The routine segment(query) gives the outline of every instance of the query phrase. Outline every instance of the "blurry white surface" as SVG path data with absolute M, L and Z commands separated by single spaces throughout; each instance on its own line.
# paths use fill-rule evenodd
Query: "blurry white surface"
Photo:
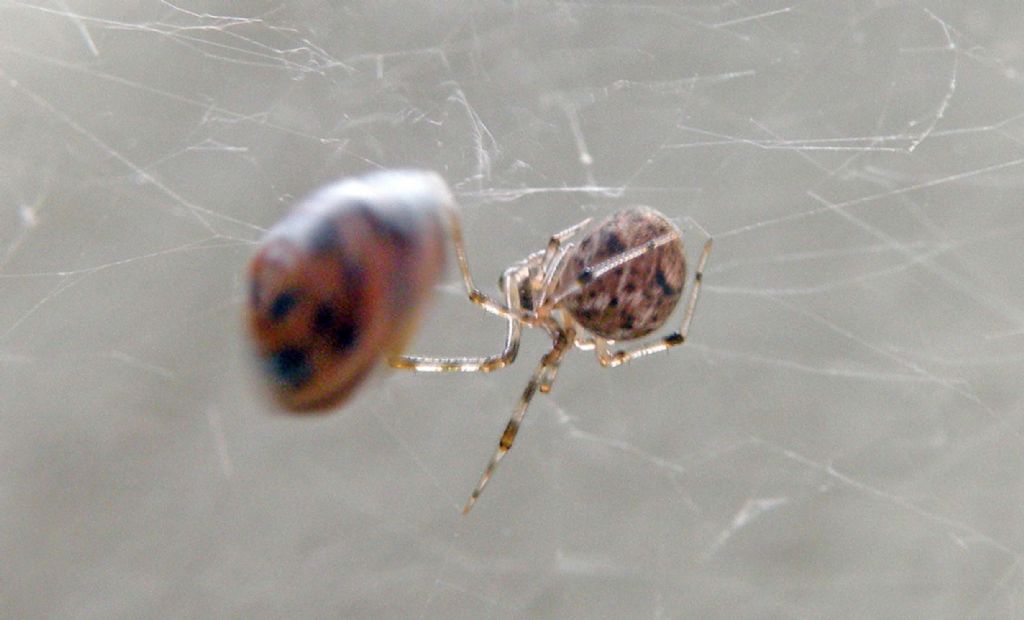
M 0 1 L 0 496 L 0 617 L 17 618 L 317 617 L 338 618 L 1022 618 L 1024 255 L 1024 9 L 1012 2 L 857 0 L 676 3 L 534 2 L 218 2 Z M 240 321 L 245 265 L 254 243 L 299 195 L 330 179 L 379 167 L 435 168 L 449 180 L 461 204 L 474 273 L 491 290 L 502 267 L 542 246 L 551 232 L 633 202 L 698 221 L 717 236 L 689 345 L 618 369 L 604 370 L 586 353 L 569 356 L 552 394 L 537 398 L 511 454 L 469 518 L 458 515 L 545 341 L 528 332 L 519 364 L 488 376 L 380 373 L 345 410 L 315 418 L 278 413 L 252 376 Z M 464 301 L 453 269 L 414 350 L 471 355 L 498 349 L 503 325 Z

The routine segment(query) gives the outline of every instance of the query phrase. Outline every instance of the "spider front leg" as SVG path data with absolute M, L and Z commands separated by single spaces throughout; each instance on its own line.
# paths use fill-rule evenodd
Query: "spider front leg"
M 487 465 L 478 483 L 472 492 L 462 511 L 464 515 L 469 513 L 492 476 L 499 463 L 511 448 L 533 397 L 541 386 L 545 377 L 552 367 L 557 367 L 566 351 L 570 348 L 573 341 L 572 334 L 561 333 L 557 337 L 552 349 L 543 357 L 529 380 L 505 429 L 500 438 L 498 446 Z M 550 383 L 546 386 L 550 389 Z
M 541 281 L 548 275 L 554 275 L 552 267 L 555 262 L 559 257 L 558 255 L 562 245 L 567 240 L 576 234 L 591 222 L 593 218 L 586 218 L 586 219 L 570 227 L 551 236 L 547 246 L 544 251 L 543 258 L 540 264 L 540 268 L 535 275 L 536 280 L 533 284 L 535 290 L 545 290 L 549 283 Z
M 516 359 L 519 349 L 522 325 L 517 319 L 509 317 L 507 321 L 507 330 L 503 349 L 500 354 L 484 357 L 433 357 L 405 355 L 390 358 L 388 362 L 393 368 L 413 370 L 420 372 L 489 372 L 509 365 Z M 527 274 L 522 267 L 517 266 L 504 271 L 502 285 L 506 295 L 506 302 L 509 308 L 517 310 L 522 307 L 519 293 L 520 283 Z
M 706 241 L 696 267 L 690 296 L 688 300 L 679 331 L 664 337 L 652 343 L 641 345 L 634 349 L 609 352 L 608 341 L 601 338 L 594 338 L 595 350 L 599 362 L 605 367 L 614 367 L 640 357 L 666 350 L 685 343 L 688 331 L 694 314 L 701 289 L 704 268 L 712 248 L 713 239 L 709 237 Z
M 475 286 L 470 270 L 462 232 L 461 223 L 457 208 L 453 202 L 445 205 L 445 210 L 448 217 L 449 231 L 455 251 L 457 261 L 466 291 L 471 302 L 481 307 L 486 311 L 511 321 L 529 322 L 533 318 L 524 313 L 521 307 L 515 308 L 496 302 Z

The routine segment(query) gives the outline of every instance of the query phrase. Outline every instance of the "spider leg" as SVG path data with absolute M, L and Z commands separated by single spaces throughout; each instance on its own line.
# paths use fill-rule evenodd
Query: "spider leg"
M 570 227 L 551 236 L 543 255 L 543 259 L 540 264 L 540 269 L 537 275 L 543 277 L 543 275 L 550 272 L 553 261 L 555 261 L 562 244 L 577 233 L 591 222 L 593 218 L 586 218 L 586 219 Z M 539 288 L 543 285 L 540 281 L 534 284 Z
M 520 285 L 523 279 L 530 276 L 531 270 L 541 277 L 550 270 L 553 264 L 559 263 L 563 254 L 559 252 L 562 244 L 590 222 L 592 218 L 588 218 L 552 236 L 544 252 L 536 252 L 523 261 L 506 270 L 500 283 L 506 295 L 506 304 L 502 305 L 490 299 L 475 286 L 469 267 L 458 213 L 453 203 L 446 206 L 450 232 L 463 281 L 471 301 L 487 311 L 506 318 L 507 324 L 505 344 L 500 354 L 484 357 L 434 357 L 407 355 L 392 357 L 388 361 L 392 367 L 423 372 L 489 372 L 512 364 L 518 353 L 522 323 L 530 324 L 532 319 L 524 310 L 520 296 Z M 542 383 L 541 391 L 548 392 L 554 375 Z M 549 285 L 545 282 L 532 284 L 533 290 L 541 290 L 540 286 Z
M 561 362 L 561 357 L 546 368 L 544 373 L 541 376 L 538 383 L 538 389 L 540 392 L 545 394 L 550 392 L 557 375 Z
M 709 237 L 705 243 L 694 273 L 694 280 L 679 331 L 671 334 L 651 343 L 641 345 L 633 349 L 627 350 L 609 351 L 609 344 L 607 340 L 595 337 L 594 339 L 596 356 L 603 367 L 614 367 L 637 358 L 665 350 L 685 343 L 688 331 L 693 318 L 700 292 L 703 279 L 703 272 L 712 247 L 713 239 Z
M 550 259 L 541 264 L 546 268 L 549 261 L 557 250 L 559 246 L 589 224 L 593 218 L 587 218 L 582 221 L 567 228 L 555 234 L 550 238 L 548 246 L 545 253 L 546 258 Z
M 471 302 L 481 307 L 486 311 L 506 319 L 510 323 L 509 330 L 513 321 L 529 322 L 532 318 L 519 307 L 514 308 L 495 301 L 476 287 L 469 268 L 460 219 L 456 205 L 452 201 L 445 204 L 445 210 L 448 217 L 449 232 L 454 246 L 457 261 L 466 291 Z
M 592 339 L 588 339 L 582 338 L 579 334 L 579 327 L 577 323 L 569 313 L 562 311 L 560 317 L 562 328 L 565 334 L 571 335 L 569 348 L 579 348 L 583 350 L 588 350 L 594 347 Z M 549 393 L 555 380 L 562 361 L 562 356 L 551 363 L 541 377 L 538 386 L 539 391 L 544 394 Z
M 499 463 L 505 456 L 512 446 L 531 401 L 549 370 L 553 366 L 557 367 L 562 357 L 573 341 L 572 337 L 561 332 L 551 350 L 543 357 L 529 380 L 505 429 L 500 438 L 498 446 L 487 465 L 478 483 L 472 492 L 463 509 L 463 514 L 468 514 L 491 478 Z
M 539 258 L 538 268 L 533 272 L 531 286 L 533 290 L 538 292 L 535 298 L 534 308 L 543 306 L 550 291 L 551 280 L 557 275 L 559 266 L 566 253 L 572 248 L 572 244 L 563 245 L 568 240 L 589 224 L 593 218 L 588 218 L 574 225 L 551 236 L 545 250 L 534 254 L 529 258 Z
M 393 368 L 413 370 L 419 372 L 488 372 L 505 367 L 516 359 L 519 348 L 522 324 L 516 319 L 508 318 L 505 341 L 502 351 L 497 355 L 482 357 L 431 357 L 411 355 L 403 355 L 389 358 L 388 362 Z M 528 272 L 523 266 L 514 266 L 503 272 L 502 287 L 506 296 L 507 307 L 513 309 L 521 309 L 520 290 L 520 283 Z

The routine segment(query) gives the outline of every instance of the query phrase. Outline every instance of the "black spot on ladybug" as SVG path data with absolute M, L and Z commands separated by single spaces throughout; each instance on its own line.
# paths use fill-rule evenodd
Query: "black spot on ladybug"
M 342 352 L 354 346 L 357 342 L 361 334 L 360 318 L 358 314 L 358 309 L 363 308 L 366 291 L 366 274 L 360 265 L 348 263 L 342 267 L 342 276 L 344 281 L 347 310 L 343 313 L 326 304 L 322 304 L 314 318 L 314 327 L 317 327 L 317 332 L 329 338 L 330 346 L 337 352 Z
M 269 313 L 270 319 L 274 322 L 279 322 L 285 319 L 290 312 L 294 309 L 298 302 L 298 297 L 295 291 L 285 291 L 277 296 L 273 301 L 269 309 Z
M 317 308 L 314 314 L 313 323 L 313 328 L 315 333 L 322 334 L 328 331 L 336 321 L 336 313 L 332 307 L 326 303 L 322 303 Z
M 414 246 L 418 238 L 417 231 L 417 220 L 413 210 L 391 210 L 386 214 L 366 204 L 359 204 L 356 209 L 361 217 L 367 222 L 377 235 L 384 237 L 390 242 L 403 249 Z
M 314 313 L 312 326 L 314 333 L 326 339 L 329 346 L 336 352 L 342 352 L 354 346 L 358 340 L 360 331 L 357 317 L 349 313 L 341 314 L 333 307 L 327 303 L 321 303 Z
M 307 383 L 313 377 L 313 367 L 306 352 L 302 348 L 292 347 L 286 347 L 281 349 L 267 358 L 267 370 L 278 383 L 289 388 L 296 389 Z
M 343 241 L 339 233 L 336 219 L 332 218 L 327 218 L 316 225 L 311 234 L 309 240 L 309 247 L 312 252 L 322 254 L 326 253 L 339 252 L 343 250 Z
M 343 351 L 348 349 L 355 345 L 359 337 L 359 326 L 349 317 L 335 326 L 331 336 L 331 343 L 333 348 L 337 351 Z

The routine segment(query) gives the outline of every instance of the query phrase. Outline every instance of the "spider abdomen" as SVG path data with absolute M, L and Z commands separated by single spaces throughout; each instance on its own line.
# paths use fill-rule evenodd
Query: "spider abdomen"
M 682 294 L 686 275 L 686 264 L 681 231 L 662 214 L 650 207 L 632 206 L 614 213 L 597 224 L 567 255 L 560 287 L 564 291 L 577 284 L 581 288 L 563 300 L 565 309 L 585 328 L 598 336 L 613 340 L 627 340 L 641 337 L 661 327 L 672 313 Z M 589 276 L 603 262 L 673 234 L 674 238 L 595 277 Z
M 441 213 L 452 199 L 445 182 L 433 173 L 407 170 L 374 173 L 329 184 L 302 200 L 289 215 L 269 231 L 251 262 L 248 322 L 266 375 L 280 401 L 290 409 L 318 409 L 342 403 L 385 355 L 398 354 L 412 333 L 423 305 L 443 272 L 445 233 Z

